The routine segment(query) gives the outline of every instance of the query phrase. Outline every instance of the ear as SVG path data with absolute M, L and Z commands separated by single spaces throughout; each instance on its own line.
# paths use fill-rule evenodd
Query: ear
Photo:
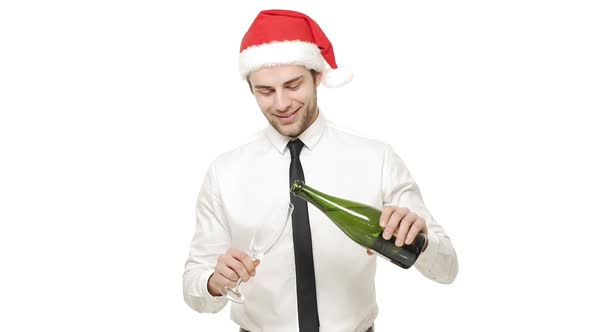
M 323 72 L 321 71 L 317 73 L 315 82 L 316 88 L 319 86 L 323 78 Z

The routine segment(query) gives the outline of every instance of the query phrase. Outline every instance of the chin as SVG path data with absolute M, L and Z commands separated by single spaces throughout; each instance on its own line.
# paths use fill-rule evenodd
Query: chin
M 302 132 L 298 129 L 300 128 L 290 126 L 286 127 L 280 126 L 275 126 L 275 127 L 282 135 L 292 137 L 294 138 L 300 135 L 301 133 Z
M 297 132 L 288 130 L 287 131 L 283 130 L 278 131 L 283 135 L 286 136 L 294 138 L 298 136 L 299 134 Z

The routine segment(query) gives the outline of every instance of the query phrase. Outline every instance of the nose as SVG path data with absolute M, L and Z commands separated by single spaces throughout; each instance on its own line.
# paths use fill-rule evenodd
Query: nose
M 274 95 L 274 105 L 276 110 L 282 112 L 287 111 L 289 108 L 291 103 L 291 99 L 289 98 L 288 93 L 284 90 L 280 89 L 282 90 L 277 90 Z

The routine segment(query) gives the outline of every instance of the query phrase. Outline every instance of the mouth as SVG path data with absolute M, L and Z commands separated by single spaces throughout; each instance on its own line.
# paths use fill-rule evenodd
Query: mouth
M 294 122 L 296 118 L 299 111 L 299 109 L 296 110 L 290 113 L 283 115 L 274 114 L 279 120 L 280 123 L 284 125 L 289 124 Z

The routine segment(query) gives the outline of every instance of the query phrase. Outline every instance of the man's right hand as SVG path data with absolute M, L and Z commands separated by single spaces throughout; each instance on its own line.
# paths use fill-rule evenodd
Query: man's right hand
M 218 257 L 214 272 L 208 281 L 208 290 L 211 295 L 216 296 L 221 296 L 222 294 L 220 290 L 223 290 L 227 287 L 231 288 L 235 287 L 239 278 L 244 282 L 255 276 L 255 270 L 261 261 L 258 260 L 254 261 L 244 252 L 237 249 L 229 248 L 224 255 Z

